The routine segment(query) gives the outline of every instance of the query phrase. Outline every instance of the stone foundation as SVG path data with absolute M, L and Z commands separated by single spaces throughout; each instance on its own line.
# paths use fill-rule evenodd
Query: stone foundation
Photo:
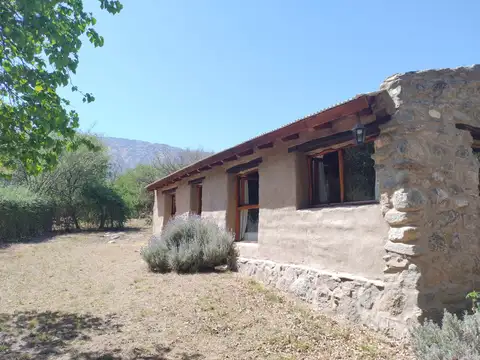
M 368 279 L 349 274 L 333 273 L 297 265 L 276 263 L 271 261 L 239 258 L 239 272 L 252 277 L 266 285 L 294 295 L 302 300 L 311 304 L 315 309 L 327 314 L 355 323 L 359 323 L 396 337 L 403 337 L 406 333 L 405 323 L 393 320 L 398 314 L 402 313 L 405 303 L 401 298 L 397 299 L 391 296 L 386 296 L 385 285 L 382 281 Z M 388 312 L 383 311 L 388 308 Z

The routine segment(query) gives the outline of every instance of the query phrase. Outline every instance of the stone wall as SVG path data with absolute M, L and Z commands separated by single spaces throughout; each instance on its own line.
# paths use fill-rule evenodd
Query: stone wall
M 404 309 L 390 318 L 407 324 L 417 322 L 425 317 L 438 318 L 445 309 L 453 311 L 466 307 L 465 294 L 479 285 L 480 265 L 478 209 L 479 204 L 478 183 L 479 164 L 471 149 L 473 140 L 470 132 L 456 129 L 456 124 L 464 124 L 480 128 L 480 66 L 466 68 L 435 70 L 398 74 L 388 78 L 380 88 L 387 90 L 394 101 L 397 109 L 391 120 L 381 128 L 381 134 L 375 142 L 375 162 L 380 185 L 382 212 L 390 227 L 386 244 L 385 268 L 384 273 L 386 303 L 401 302 Z M 380 307 L 379 312 L 389 312 Z
M 268 286 L 274 287 L 280 290 L 291 294 L 309 303 L 316 309 L 324 313 L 356 323 L 366 324 L 370 327 L 392 335 L 398 336 L 405 333 L 405 325 L 396 321 L 391 321 L 383 316 L 379 309 L 387 308 L 392 315 L 401 313 L 403 304 L 401 301 L 385 303 L 384 283 L 380 281 L 374 281 L 351 274 L 341 273 L 334 273 L 303 266 L 277 263 L 270 261 L 239 258 L 239 270 L 242 274 L 253 277 Z

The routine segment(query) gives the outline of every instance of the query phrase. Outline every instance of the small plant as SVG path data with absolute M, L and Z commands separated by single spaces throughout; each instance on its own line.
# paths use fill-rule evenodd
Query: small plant
M 466 295 L 466 299 L 470 299 L 472 302 L 472 310 L 474 313 L 478 311 L 479 310 L 480 294 L 480 293 L 476 291 L 472 291 Z
M 234 243 L 234 239 L 232 234 L 222 229 L 216 224 L 212 222 L 201 218 L 197 216 L 191 216 L 187 218 L 176 218 L 167 224 L 160 237 L 153 237 L 147 247 L 143 248 L 141 252 L 142 257 L 147 263 L 150 270 L 156 272 L 163 272 L 174 271 L 180 273 L 191 273 L 208 270 L 213 270 L 216 266 L 227 265 L 229 269 L 236 270 L 238 252 Z
M 480 312 L 476 311 L 472 314 L 465 314 L 461 319 L 455 315 L 445 311 L 442 322 L 442 327 L 429 320 L 422 325 L 415 328 L 411 331 L 412 339 L 412 347 L 418 359 L 423 360 L 465 360 L 480 359 Z

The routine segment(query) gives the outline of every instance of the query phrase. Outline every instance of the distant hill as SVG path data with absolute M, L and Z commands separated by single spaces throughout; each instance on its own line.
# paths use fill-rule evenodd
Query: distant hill
M 171 146 L 164 144 L 152 143 L 144 141 L 110 137 L 101 137 L 102 142 L 108 147 L 114 165 L 120 173 L 132 168 L 140 164 L 150 164 L 155 158 L 156 154 L 171 154 L 175 157 L 178 157 L 184 150 L 180 148 Z

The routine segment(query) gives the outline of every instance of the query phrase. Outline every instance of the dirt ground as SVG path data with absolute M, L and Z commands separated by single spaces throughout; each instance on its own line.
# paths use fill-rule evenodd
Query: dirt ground
M 0 249 L 0 359 L 151 360 L 244 359 L 411 359 L 407 349 L 375 333 L 361 328 L 342 325 L 311 310 L 307 306 L 235 273 L 215 273 L 191 275 L 161 274 L 149 273 L 140 256 L 139 249 L 148 242 L 149 230 L 144 228 L 117 233 L 81 233 L 57 236 L 39 243 L 17 244 Z

